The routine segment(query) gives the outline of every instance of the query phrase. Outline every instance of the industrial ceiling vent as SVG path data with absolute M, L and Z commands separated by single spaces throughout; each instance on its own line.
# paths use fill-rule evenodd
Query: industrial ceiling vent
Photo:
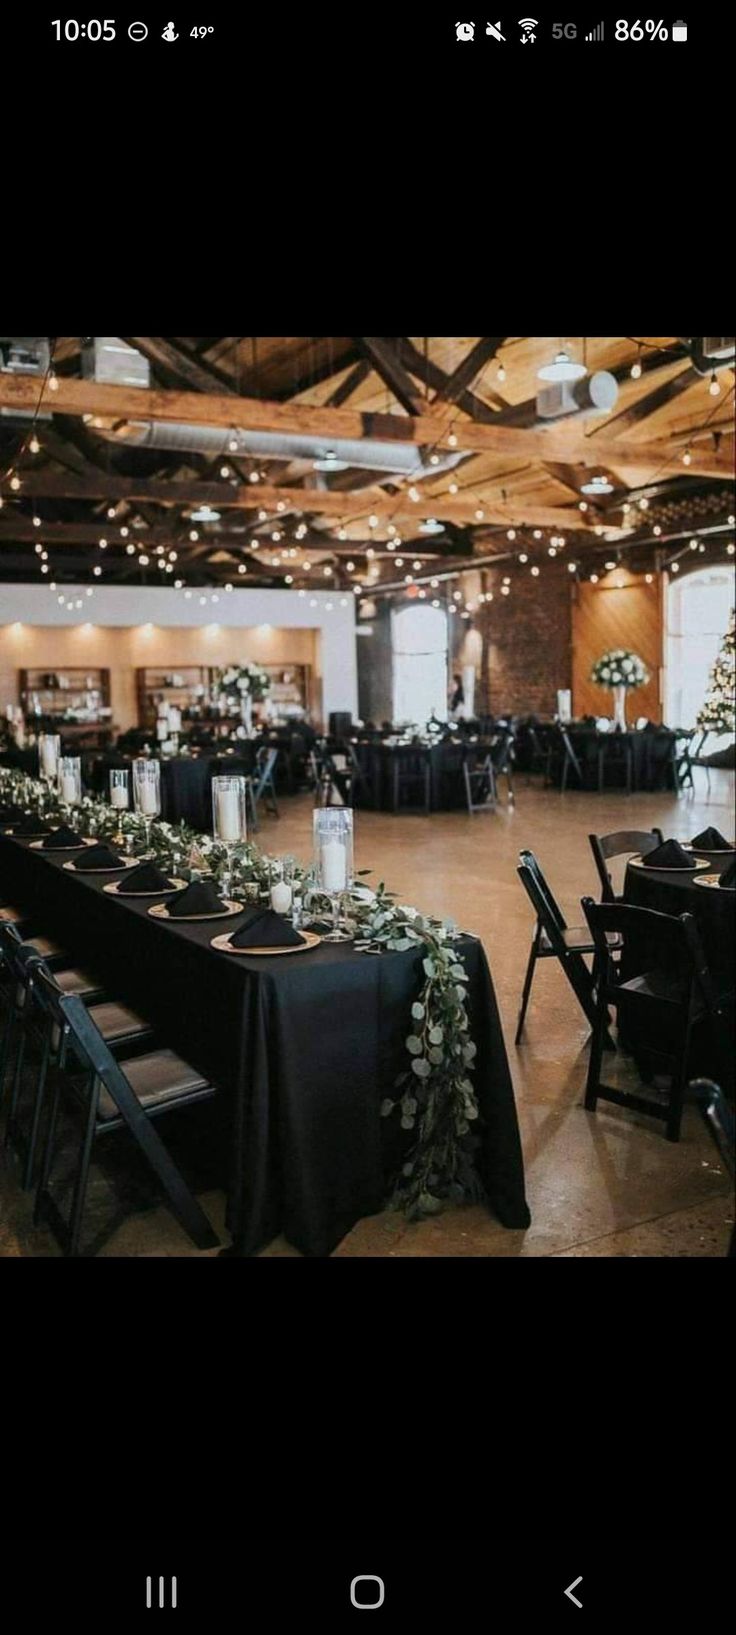
M 142 354 L 126 344 L 122 339 L 113 337 L 94 337 L 83 345 L 81 354 L 82 376 L 100 383 L 125 385 L 146 388 L 150 386 L 150 364 Z
M 709 337 L 690 340 L 686 343 L 690 346 L 693 366 L 701 374 L 706 375 L 725 367 L 733 367 L 734 363 L 736 342 L 734 337 Z
M 49 338 L 8 338 L 0 337 L 0 371 L 5 372 L 19 373 L 43 376 L 49 367 L 50 357 Z
M 558 380 L 539 386 L 536 402 L 538 416 L 542 419 L 552 419 L 574 415 L 580 420 L 609 412 L 615 405 L 618 395 L 618 387 L 615 377 L 607 371 L 600 371 L 576 381 Z

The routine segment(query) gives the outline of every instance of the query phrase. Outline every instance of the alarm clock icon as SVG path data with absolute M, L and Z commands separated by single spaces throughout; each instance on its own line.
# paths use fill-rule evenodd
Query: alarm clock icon
M 473 41 L 475 25 L 473 22 L 456 22 L 456 33 L 458 41 Z

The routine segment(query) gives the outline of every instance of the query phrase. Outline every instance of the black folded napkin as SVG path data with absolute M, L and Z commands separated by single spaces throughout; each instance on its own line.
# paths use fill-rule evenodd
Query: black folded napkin
M 289 947 L 302 945 L 307 941 L 288 921 L 270 908 L 254 909 L 246 920 L 230 938 L 231 945 L 239 948 L 256 947 Z
M 123 883 L 125 891 L 148 893 L 153 894 L 171 889 L 173 881 L 163 873 L 155 864 L 143 861 L 136 868 L 127 873 Z
M 76 871 L 111 869 L 124 869 L 124 861 L 116 851 L 106 844 L 102 843 L 85 849 L 83 855 L 75 862 L 74 867 Z
M 732 843 L 728 842 L 716 828 L 709 827 L 691 839 L 691 843 L 694 848 L 700 848 L 704 850 L 719 851 L 725 851 L 734 849 Z
M 695 871 L 697 864 L 691 855 L 685 851 L 681 844 L 675 840 L 667 840 L 650 852 L 642 860 L 643 865 L 649 868 L 681 868 Z
M 84 842 L 82 837 L 68 825 L 63 824 L 49 834 L 42 843 L 44 847 L 51 849 L 69 849 L 83 846 Z
M 720 876 L 719 886 L 732 889 L 736 889 L 736 860 L 728 866 Z
M 218 894 L 215 881 L 194 881 L 177 893 L 166 906 L 169 915 L 175 917 L 226 913 L 227 906 L 225 902 Z
M 48 835 L 52 833 L 51 826 L 43 821 L 40 817 L 31 813 L 23 814 L 21 819 L 14 824 L 14 835 L 21 837 L 25 835 L 34 836 Z

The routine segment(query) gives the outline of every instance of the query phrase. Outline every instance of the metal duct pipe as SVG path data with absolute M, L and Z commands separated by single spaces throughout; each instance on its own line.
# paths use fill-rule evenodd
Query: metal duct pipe
M 167 422 L 136 422 L 127 422 L 124 438 L 112 433 L 105 434 L 120 446 L 207 454 L 212 458 L 229 455 L 288 461 L 323 458 L 329 449 L 350 467 L 367 469 L 419 480 L 453 468 L 466 456 L 459 452 L 440 452 L 437 462 L 430 465 L 426 454 L 416 446 L 369 439 L 352 440 L 340 439 L 330 440 L 317 436 L 246 431 L 218 427 Z M 235 436 L 238 442 L 237 452 L 228 446 Z

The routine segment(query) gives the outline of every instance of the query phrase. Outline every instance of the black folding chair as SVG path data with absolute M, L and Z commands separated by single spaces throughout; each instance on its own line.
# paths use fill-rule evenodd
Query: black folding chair
M 550 725 L 529 723 L 525 729 L 530 751 L 528 771 L 530 777 L 541 772 L 543 779 L 543 783 L 546 787 L 551 781 L 550 771 L 555 747 L 553 732 Z
M 3 1097 L 8 1068 L 15 1048 L 19 1050 L 25 1015 L 26 995 L 23 970 L 18 963 L 19 952 L 24 945 L 37 957 L 45 958 L 63 991 L 79 993 L 86 998 L 104 997 L 100 981 L 90 974 L 69 965 L 69 959 L 48 939 L 41 937 L 23 940 L 21 933 L 28 920 L 17 923 L 0 922 L 0 976 L 6 1014 L 0 1057 L 0 1103 Z M 10 1106 L 6 1122 L 5 1145 L 10 1145 L 20 1070 L 16 1059 L 11 1085 Z
M 694 791 L 693 766 L 691 747 L 696 734 L 694 729 L 687 731 L 679 731 L 674 736 L 673 751 L 673 768 L 675 780 L 675 787 L 680 790 L 686 787 Z M 701 742 L 705 741 L 705 733 Z
M 593 834 L 589 834 L 589 840 L 601 884 L 601 901 L 612 902 L 618 900 L 613 888 L 611 876 L 606 866 L 607 862 L 620 857 L 638 854 L 645 856 L 663 842 L 663 835 L 660 829 L 654 828 L 650 831 L 619 831 L 600 836 Z
M 509 804 L 514 804 L 515 799 L 513 786 L 512 771 L 514 760 L 515 735 L 511 729 L 502 729 L 494 734 L 491 742 L 490 753 L 494 776 L 494 784 L 497 791 L 499 777 L 505 777 L 507 781 L 507 797 Z
M 19 945 L 12 955 L 16 985 L 15 1009 L 19 1024 L 19 1033 L 4 1145 L 14 1151 L 21 1165 L 21 1186 L 25 1191 L 32 1185 L 36 1152 L 49 1068 L 55 1065 L 60 1043 L 60 1030 L 55 1026 L 48 1026 L 46 1016 L 36 997 L 38 970 L 51 979 L 48 963 L 42 959 L 33 943 Z M 98 988 L 97 993 L 87 994 L 86 1003 L 95 998 L 98 1002 L 90 1005 L 89 1014 L 108 1045 L 114 1052 L 153 1044 L 154 1028 L 135 1012 L 118 1002 L 102 998 Z M 28 1061 L 28 1045 L 37 1046 L 37 1063 L 30 1121 L 26 1131 L 23 1127 L 20 1114 L 24 1077 L 33 1078 L 32 1073 L 23 1074 Z M 70 992 L 69 982 L 63 986 L 66 973 L 57 970 L 53 979 L 59 993 Z M 80 998 L 84 998 L 83 984 L 78 981 L 71 988 Z
M 599 736 L 596 743 L 597 781 L 598 792 L 603 793 L 607 770 L 612 770 L 617 774 L 623 771 L 623 782 L 626 794 L 631 795 L 633 788 L 634 762 L 632 743 L 627 733 L 610 732 Z
M 274 781 L 274 771 L 278 755 L 278 749 L 265 745 L 259 748 L 256 755 L 256 766 L 253 779 L 254 797 L 254 805 L 257 813 L 258 802 L 262 799 L 268 804 L 272 814 L 278 818 L 279 814 Z
M 60 1034 L 51 1105 L 33 1222 L 49 1221 L 66 1255 L 77 1255 L 94 1140 L 127 1127 L 161 1184 L 175 1217 L 199 1249 L 215 1248 L 220 1241 L 155 1129 L 153 1121 L 167 1113 L 210 1099 L 216 1090 L 197 1070 L 167 1049 L 139 1055 L 123 1063 L 118 1061 L 80 998 L 63 995 L 52 977 L 37 967 L 34 980 L 37 995 L 46 1012 L 48 1028 L 56 1027 Z M 49 1188 L 55 1156 L 59 1109 L 63 1092 L 82 1115 L 82 1136 L 69 1219 L 65 1219 Z
M 517 872 L 536 914 L 536 923 L 523 988 L 515 1041 L 518 1046 L 521 1039 L 536 963 L 540 959 L 556 957 L 592 1028 L 597 1020 L 594 996 L 595 964 L 591 973 L 582 956 L 595 953 L 595 944 L 587 928 L 569 928 L 536 858 L 530 850 L 522 850 Z M 620 947 L 620 941 L 617 937 L 613 946 Z M 610 1040 L 609 1047 L 615 1048 Z
M 582 765 L 573 745 L 569 734 L 564 727 L 557 724 L 553 730 L 553 752 L 555 747 L 562 752 L 562 763 L 561 792 L 565 792 L 570 771 L 574 774 L 581 788 L 584 783 L 584 775 Z
M 490 748 L 483 749 L 477 746 L 468 746 L 463 753 L 462 771 L 468 812 L 495 811 L 497 798 L 495 774 Z
M 600 1098 L 665 1121 L 668 1140 L 679 1141 L 691 1035 L 696 1024 L 723 1014 L 722 1006 L 715 994 L 693 916 L 687 913 L 676 917 L 622 903 L 596 903 L 587 896 L 581 902 L 594 940 L 598 961 L 597 1005 L 585 1100 L 585 1107 L 594 1111 Z M 608 1006 L 615 1005 L 619 1032 L 645 1040 L 645 1053 L 668 1063 L 671 1081 L 666 1103 L 603 1084 L 600 1078 L 604 1035 L 608 1025 Z M 622 938 L 625 970 L 615 968 L 611 956 L 610 937 Z M 637 974 L 625 974 L 635 965 Z

